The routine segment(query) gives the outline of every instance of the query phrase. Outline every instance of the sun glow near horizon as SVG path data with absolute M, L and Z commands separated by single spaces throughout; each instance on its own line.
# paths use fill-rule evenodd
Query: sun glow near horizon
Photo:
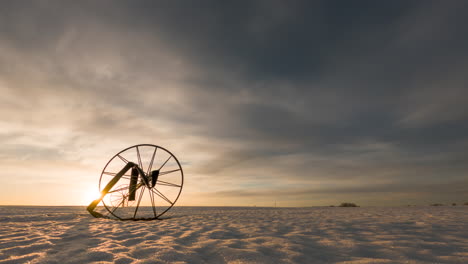
M 80 197 L 80 205 L 88 205 L 93 201 L 97 199 L 101 196 L 101 194 L 96 186 L 93 186 L 95 187 L 85 189 L 82 191 L 82 195 Z

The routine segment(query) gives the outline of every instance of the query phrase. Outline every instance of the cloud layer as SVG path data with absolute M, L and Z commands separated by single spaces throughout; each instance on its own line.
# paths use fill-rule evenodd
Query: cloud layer
M 98 173 L 109 157 L 122 148 L 139 143 L 153 143 L 167 147 L 185 163 L 186 183 L 180 204 L 195 205 L 271 205 L 276 200 L 282 205 L 319 205 L 351 200 L 366 204 L 397 204 L 462 201 L 467 199 L 468 94 L 466 77 L 468 49 L 466 18 L 467 4 L 463 2 L 393 1 L 387 4 L 364 1 L 351 3 L 294 1 L 257 1 L 229 3 L 210 2 L 196 3 L 142 1 L 36 2 L 30 3 L 5 1 L 0 4 L 0 139 L 2 146 L 0 153 L 0 184 L 6 189 L 0 196 L 0 204 L 73 204 L 86 202 L 72 197 L 97 184 Z M 80 178 L 78 187 L 71 179 Z

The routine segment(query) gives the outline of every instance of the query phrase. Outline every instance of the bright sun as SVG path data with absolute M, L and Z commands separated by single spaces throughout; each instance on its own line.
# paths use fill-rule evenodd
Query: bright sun
M 91 188 L 83 190 L 81 197 L 82 197 L 82 203 L 86 205 L 90 203 L 94 200 L 100 197 L 100 192 L 96 189 L 98 188 Z

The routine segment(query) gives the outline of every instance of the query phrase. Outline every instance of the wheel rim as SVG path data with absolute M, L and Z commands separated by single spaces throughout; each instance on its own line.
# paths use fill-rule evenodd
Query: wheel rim
M 182 190 L 184 178 L 182 167 L 174 154 L 162 147 L 150 144 L 140 144 L 126 148 L 113 156 L 102 170 L 99 182 L 99 190 L 101 191 L 104 187 L 115 175 L 124 166 L 129 162 L 135 163 L 141 170 L 147 178 L 151 179 L 153 171 L 159 171 L 155 185 L 139 176 L 138 177 L 135 193 L 135 199 L 132 201 L 129 187 L 131 179 L 131 173 L 127 171 L 120 179 L 109 191 L 104 197 L 102 202 L 108 213 L 108 216 L 123 220 L 150 220 L 159 218 L 174 206 L 179 197 Z

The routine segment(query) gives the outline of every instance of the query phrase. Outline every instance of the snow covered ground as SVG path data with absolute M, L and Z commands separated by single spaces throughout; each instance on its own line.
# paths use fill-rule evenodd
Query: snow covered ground
M 216 207 L 175 207 L 161 221 L 119 221 L 94 218 L 86 212 L 84 207 L 7 207 L 0 207 L 0 263 L 148 263 L 468 263 L 468 206 L 444 207 L 360 208 L 317 207 L 313 208 L 240 208 Z

